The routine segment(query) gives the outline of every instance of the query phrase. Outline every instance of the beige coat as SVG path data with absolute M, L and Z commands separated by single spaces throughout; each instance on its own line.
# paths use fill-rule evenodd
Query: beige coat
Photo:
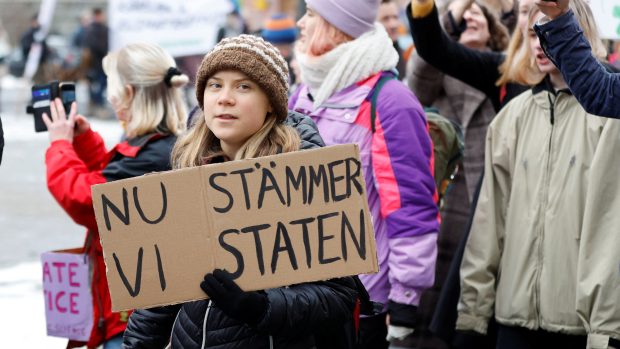
M 598 147 L 591 166 L 589 184 L 586 196 L 587 207 L 582 232 L 578 267 L 577 310 L 584 323 L 589 334 L 589 348 L 607 348 L 608 336 L 620 341 L 620 183 L 618 179 L 620 172 L 620 121 L 611 119 L 606 126 L 599 143 L 606 145 Z
M 512 100 L 496 117 L 489 127 L 486 142 L 485 177 L 461 268 L 461 295 L 458 307 L 457 329 L 486 333 L 488 319 L 494 315 L 499 324 L 579 335 L 600 333 L 602 322 L 607 332 L 617 332 L 619 328 L 618 309 L 620 294 L 618 287 L 618 252 L 610 251 L 605 256 L 592 252 L 598 249 L 614 250 L 607 245 L 616 242 L 614 251 L 620 251 L 617 238 L 619 225 L 611 226 L 600 222 L 605 206 L 592 192 L 606 191 L 591 179 L 606 176 L 592 171 L 597 167 L 602 167 L 620 152 L 620 121 L 588 115 L 570 94 L 561 91 L 557 96 L 543 89 L 540 85 Z M 577 307 L 590 309 L 587 316 L 578 316 Z M 617 204 L 616 215 L 620 210 L 620 199 L 615 197 L 609 201 Z M 617 178 L 617 170 L 607 171 L 607 175 Z M 605 304 L 592 311 L 592 302 Z M 595 270 L 602 274 L 591 274 Z

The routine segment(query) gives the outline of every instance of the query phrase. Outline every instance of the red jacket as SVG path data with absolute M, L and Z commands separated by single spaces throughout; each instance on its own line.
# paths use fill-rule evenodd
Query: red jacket
M 94 312 L 94 326 L 87 347 L 93 348 L 124 331 L 127 323 L 130 312 L 115 313 L 111 311 L 111 303 L 106 276 L 106 270 L 92 203 L 91 186 L 116 180 L 133 177 L 156 171 L 165 171 L 170 169 L 170 154 L 177 137 L 157 134 L 150 134 L 128 140 L 117 144 L 111 151 L 107 152 L 103 140 L 99 134 L 91 130 L 76 137 L 72 143 L 62 140 L 52 142 L 46 153 L 47 181 L 48 187 L 52 195 L 75 222 L 87 228 L 84 250 L 91 258 L 92 267 L 91 282 Z M 85 343 L 70 342 L 68 347 L 81 346 Z

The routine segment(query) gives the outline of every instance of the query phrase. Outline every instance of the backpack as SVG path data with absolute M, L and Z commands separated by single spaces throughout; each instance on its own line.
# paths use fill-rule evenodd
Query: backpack
M 424 108 L 429 128 L 429 134 L 432 140 L 434 157 L 434 178 L 439 198 L 438 205 L 441 209 L 444 204 L 444 199 L 459 168 L 463 156 L 464 148 L 463 134 L 460 126 L 450 120 L 439 114 L 437 109 L 433 108 Z M 396 78 L 392 73 L 381 77 L 375 86 L 371 99 L 371 124 L 372 132 L 375 133 L 376 108 L 378 95 L 384 84 Z

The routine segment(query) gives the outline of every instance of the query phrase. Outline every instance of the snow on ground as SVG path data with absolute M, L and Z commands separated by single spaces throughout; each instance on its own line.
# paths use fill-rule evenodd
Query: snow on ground
M 34 348 L 61 349 L 66 347 L 66 339 L 47 336 L 46 331 L 41 275 L 41 265 L 37 262 L 29 262 L 0 270 L 0 307 L 2 315 L 0 319 L 0 327 L 3 333 L 3 347 L 10 348 Z

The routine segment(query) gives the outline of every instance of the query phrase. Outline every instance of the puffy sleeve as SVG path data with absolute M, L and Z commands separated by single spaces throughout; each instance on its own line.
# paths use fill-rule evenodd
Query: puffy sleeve
M 269 301 L 267 310 L 264 317 L 257 325 L 257 330 L 267 333 L 295 338 L 305 336 L 327 328 L 342 328 L 343 324 L 352 321 L 354 309 L 358 295 L 353 282 L 351 278 L 341 278 L 321 282 L 301 284 L 292 286 L 266 290 Z
M 93 231 L 97 229 L 92 203 L 91 186 L 97 184 L 105 183 L 106 180 L 101 171 L 91 171 L 87 165 L 78 155 L 72 143 L 65 140 L 59 140 L 51 143 L 46 153 L 47 183 L 50 192 L 60 205 L 75 222 L 88 228 Z
M 571 10 L 565 14 L 544 24 L 535 26 L 535 30 L 546 53 L 560 70 L 571 91 L 587 112 L 592 114 L 614 118 L 620 118 L 620 75 L 616 73 L 610 73 L 592 54 L 592 50 Z
M 137 309 L 132 312 L 123 336 L 123 348 L 128 349 L 140 349 L 165 348 L 170 341 L 170 337 L 176 317 L 182 305 L 178 304 L 169 306 L 150 308 L 152 309 Z
M 433 152 L 425 115 L 421 106 L 413 94 L 399 81 L 389 81 L 379 93 L 371 153 L 373 172 L 380 199 L 381 213 L 386 222 L 390 249 L 388 258 L 390 289 L 389 299 L 397 303 L 412 305 L 418 305 L 421 293 L 433 284 L 437 250 L 436 243 L 439 224 L 436 187 L 433 177 Z
M 577 292 L 576 309 L 588 333 L 588 348 L 597 349 L 604 349 L 608 348 L 610 338 L 620 342 L 620 235 L 617 230 L 620 225 L 620 183 L 610 174 L 615 173 L 620 166 L 620 159 L 617 155 L 620 150 L 620 120 L 609 120 L 605 126 L 589 171 L 591 175 L 588 186 L 579 252 L 577 275 Z
M 101 170 L 105 164 L 107 159 L 107 151 L 105 147 L 105 144 L 101 136 L 96 132 L 95 132 L 90 129 L 88 131 L 81 135 L 74 138 L 73 145 L 75 151 L 78 156 L 85 164 L 90 171 Z

